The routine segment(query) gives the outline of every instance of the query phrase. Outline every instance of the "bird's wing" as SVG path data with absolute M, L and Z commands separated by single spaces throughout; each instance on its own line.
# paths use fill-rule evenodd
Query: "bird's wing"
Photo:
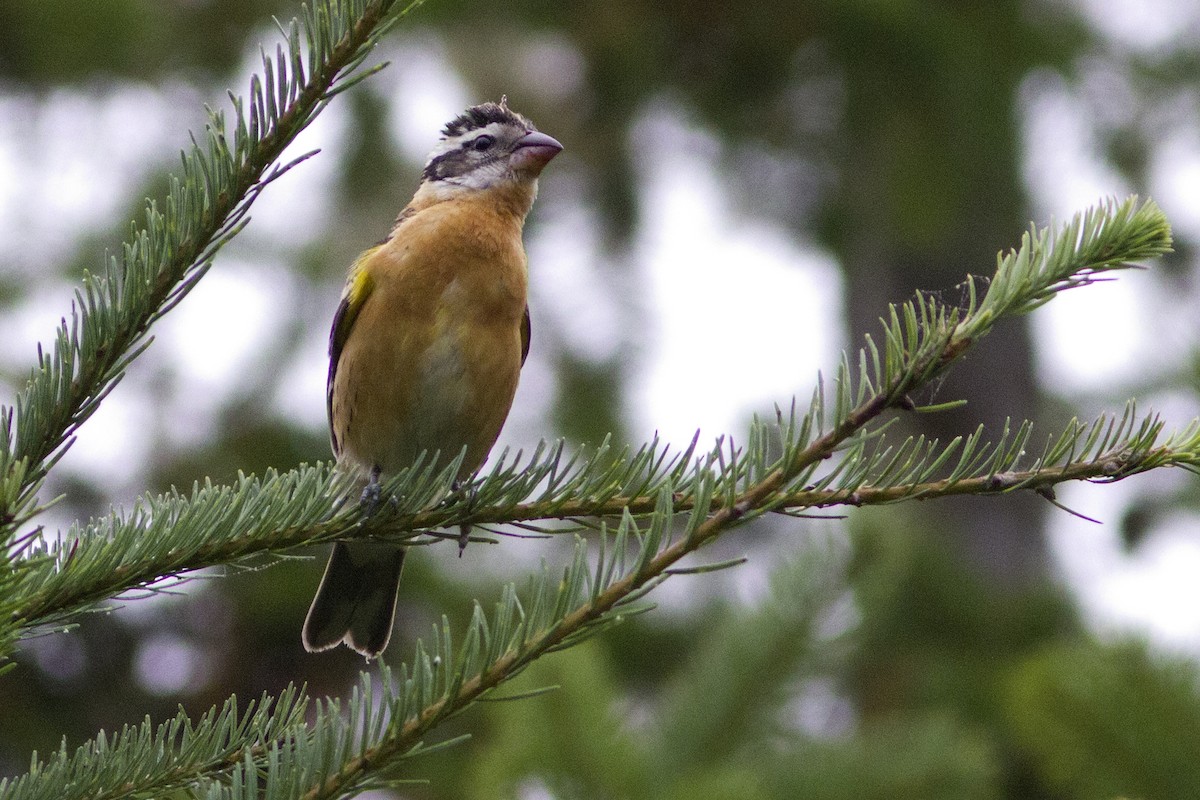
M 531 319 L 528 305 L 526 305 L 521 323 L 521 365 L 523 366 L 530 350 L 531 334 Z
M 330 424 L 332 445 L 335 456 L 340 455 L 340 448 L 333 424 L 333 395 L 335 378 L 341 353 L 357 317 L 373 288 L 373 280 L 365 265 L 382 245 L 378 245 L 362 253 L 353 265 L 332 323 L 329 344 L 329 355 L 330 359 L 327 383 L 327 411 Z

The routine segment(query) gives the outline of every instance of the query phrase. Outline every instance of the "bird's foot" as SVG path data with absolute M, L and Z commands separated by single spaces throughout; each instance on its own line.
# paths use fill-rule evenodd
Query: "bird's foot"
M 456 482 L 453 487 L 454 493 L 461 496 L 465 500 L 468 514 L 473 512 L 476 499 L 476 494 L 468 488 L 464 488 L 460 482 Z M 459 557 L 461 558 L 464 551 L 470 540 L 470 533 L 473 526 L 469 523 L 462 523 L 460 526 L 460 532 L 457 540 L 459 547 Z
M 460 525 L 460 532 L 458 538 L 459 551 L 457 555 L 461 558 L 469 541 L 470 534 L 472 526 L 468 523 L 464 523 Z
M 363 491 L 360 498 L 360 506 L 363 510 L 366 518 L 373 516 L 377 511 L 381 501 L 380 469 L 377 465 L 371 470 L 368 482 Z M 396 502 L 394 496 L 391 501 L 394 506 Z
M 360 500 L 360 505 L 363 509 L 367 517 L 372 516 L 378 508 L 381 498 L 381 490 L 379 485 L 373 483 L 367 485 L 363 491 Z

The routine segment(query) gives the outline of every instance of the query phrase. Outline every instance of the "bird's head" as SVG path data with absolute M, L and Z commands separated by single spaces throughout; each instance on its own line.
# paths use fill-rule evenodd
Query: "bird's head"
M 451 190 L 455 187 L 480 190 L 515 184 L 535 184 L 538 176 L 547 163 L 562 150 L 562 145 L 552 137 L 537 131 L 532 122 L 507 107 L 503 97 L 500 103 L 485 103 L 469 108 L 445 126 L 441 140 L 430 155 L 423 174 L 423 180 Z

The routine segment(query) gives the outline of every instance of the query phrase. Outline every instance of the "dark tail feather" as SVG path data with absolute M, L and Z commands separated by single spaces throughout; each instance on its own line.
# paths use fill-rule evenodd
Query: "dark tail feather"
M 397 593 L 405 552 L 404 548 L 372 542 L 349 544 L 336 542 L 325 573 L 309 611 L 303 629 L 303 644 L 309 652 L 324 651 L 344 642 L 352 649 L 369 658 L 377 657 L 388 644 L 395 616 Z

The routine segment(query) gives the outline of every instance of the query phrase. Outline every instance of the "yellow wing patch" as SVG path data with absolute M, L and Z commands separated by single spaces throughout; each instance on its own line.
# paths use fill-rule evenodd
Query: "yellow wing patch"
M 374 287 L 374 281 L 366 265 L 382 245 L 378 245 L 365 251 L 357 258 L 352 267 L 331 327 L 329 346 L 330 361 L 327 382 L 327 412 L 331 425 L 332 444 L 335 455 L 339 454 L 340 448 L 335 434 L 332 433 L 332 410 L 334 382 L 341 353 L 358 315 Z

